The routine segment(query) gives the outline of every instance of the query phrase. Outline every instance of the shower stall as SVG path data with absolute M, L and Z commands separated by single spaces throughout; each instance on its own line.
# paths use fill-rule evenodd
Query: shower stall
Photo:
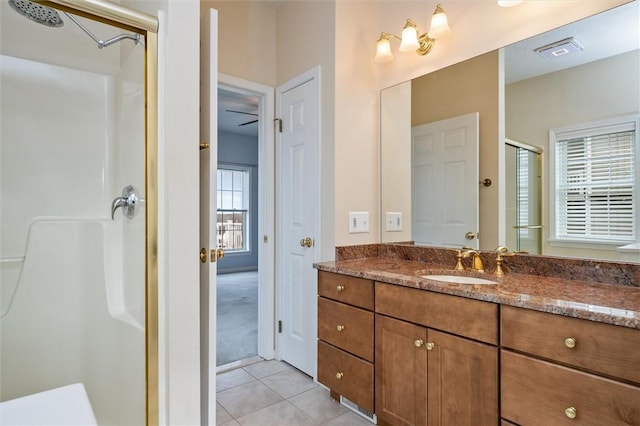
M 0 410 L 0 424 L 14 401 L 27 401 L 35 395 L 49 395 L 61 389 L 80 389 L 88 400 L 97 424 L 124 425 L 155 423 L 152 411 L 157 408 L 157 343 L 156 258 L 157 232 L 155 175 L 155 53 L 157 36 L 154 32 L 131 23 L 121 24 L 118 17 L 105 18 L 113 6 L 101 0 L 96 12 L 88 2 L 85 10 L 75 10 L 61 1 L 63 12 L 24 0 L 0 0 Z M 130 12 L 117 5 L 122 15 Z M 29 421 L 31 413 L 19 420 Z M 77 408 L 71 403 L 69 413 Z

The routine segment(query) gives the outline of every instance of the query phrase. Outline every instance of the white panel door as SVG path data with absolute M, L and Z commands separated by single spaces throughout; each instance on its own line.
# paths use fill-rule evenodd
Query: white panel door
M 478 158 L 479 132 L 479 113 L 473 113 L 414 127 L 412 131 L 412 238 L 417 244 L 445 247 L 457 247 L 466 246 L 478 248 L 478 241 L 477 237 L 467 238 L 472 234 L 477 236 L 479 223 L 478 191 L 479 187 Z
M 209 15 L 204 14 L 204 19 L 210 19 L 210 30 L 208 43 L 210 51 L 210 62 L 206 68 L 207 72 L 201 78 L 208 94 L 209 113 L 203 126 L 201 137 L 203 141 L 208 141 L 210 147 L 206 148 L 201 144 L 200 155 L 200 246 L 204 253 L 204 259 L 201 258 L 200 279 L 200 357 L 201 391 L 201 425 L 215 424 L 216 414 L 216 393 L 215 388 L 216 368 L 216 309 L 217 241 L 216 234 L 217 200 L 216 194 L 217 186 L 217 93 L 218 89 L 217 54 L 217 30 L 218 26 L 217 11 L 211 8 Z
M 313 75 L 302 76 L 278 89 L 279 115 L 282 119 L 282 131 L 278 145 L 277 207 L 278 228 L 278 274 L 277 278 L 279 297 L 279 319 L 281 323 L 281 332 L 279 336 L 279 357 L 312 377 L 315 373 L 317 325 L 316 312 L 317 283 L 316 272 L 312 266 L 315 259 L 315 245 L 317 237 L 318 193 L 317 161 L 318 139 L 318 77 Z

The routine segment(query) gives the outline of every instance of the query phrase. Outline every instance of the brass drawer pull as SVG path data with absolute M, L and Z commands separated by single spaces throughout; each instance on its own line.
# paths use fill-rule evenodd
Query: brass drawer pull
M 565 409 L 565 416 L 571 419 L 575 419 L 577 415 L 577 411 L 576 408 L 572 407 L 570 407 Z
M 340 380 L 345 375 L 341 372 L 337 372 L 339 373 L 336 373 L 336 379 Z
M 344 291 L 345 289 L 346 288 L 342 285 L 337 285 L 336 288 L 337 291 L 340 292 Z
M 435 347 L 435 344 L 430 342 L 426 344 L 426 349 L 430 351 L 431 349 L 432 351 Z
M 423 340 L 422 339 L 418 339 L 414 341 L 414 345 L 418 348 L 422 347 L 424 344 Z
M 341 324 L 339 324 L 338 326 L 337 324 L 336 330 L 339 332 L 343 331 L 345 328 L 345 326 Z
M 564 340 L 564 345 L 568 348 L 572 349 L 575 348 L 577 342 L 575 338 L 571 337 L 569 337 Z

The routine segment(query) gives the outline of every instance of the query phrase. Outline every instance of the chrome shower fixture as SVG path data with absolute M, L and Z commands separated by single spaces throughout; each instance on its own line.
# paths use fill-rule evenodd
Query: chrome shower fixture
M 138 44 L 141 39 L 141 35 L 137 33 L 133 34 L 121 34 L 109 39 L 104 41 L 100 39 L 95 35 L 91 31 L 72 15 L 66 12 L 62 12 L 70 19 L 84 32 L 92 39 L 96 42 L 98 48 L 101 49 L 104 47 L 107 47 L 115 43 L 125 39 L 130 39 L 134 41 L 134 44 Z
M 64 23 L 55 9 L 27 0 L 8 0 L 9 4 L 15 11 L 33 21 L 46 26 L 53 27 L 62 27 Z
M 49 27 L 62 27 L 64 23 L 57 11 L 54 9 L 29 0 L 8 0 L 9 4 L 15 11 L 33 21 Z M 62 12 L 71 20 L 86 34 L 95 41 L 99 49 L 106 47 L 125 39 L 132 39 L 136 45 L 142 40 L 142 36 L 138 33 L 132 34 L 121 34 L 104 41 L 100 39 L 96 36 L 74 16 L 66 12 Z

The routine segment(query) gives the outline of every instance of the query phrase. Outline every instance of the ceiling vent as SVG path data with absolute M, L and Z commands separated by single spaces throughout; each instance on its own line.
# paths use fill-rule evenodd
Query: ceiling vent
M 534 49 L 535 52 L 543 57 L 548 60 L 552 60 L 564 56 L 579 52 L 584 50 L 584 48 L 578 41 L 571 37 Z

